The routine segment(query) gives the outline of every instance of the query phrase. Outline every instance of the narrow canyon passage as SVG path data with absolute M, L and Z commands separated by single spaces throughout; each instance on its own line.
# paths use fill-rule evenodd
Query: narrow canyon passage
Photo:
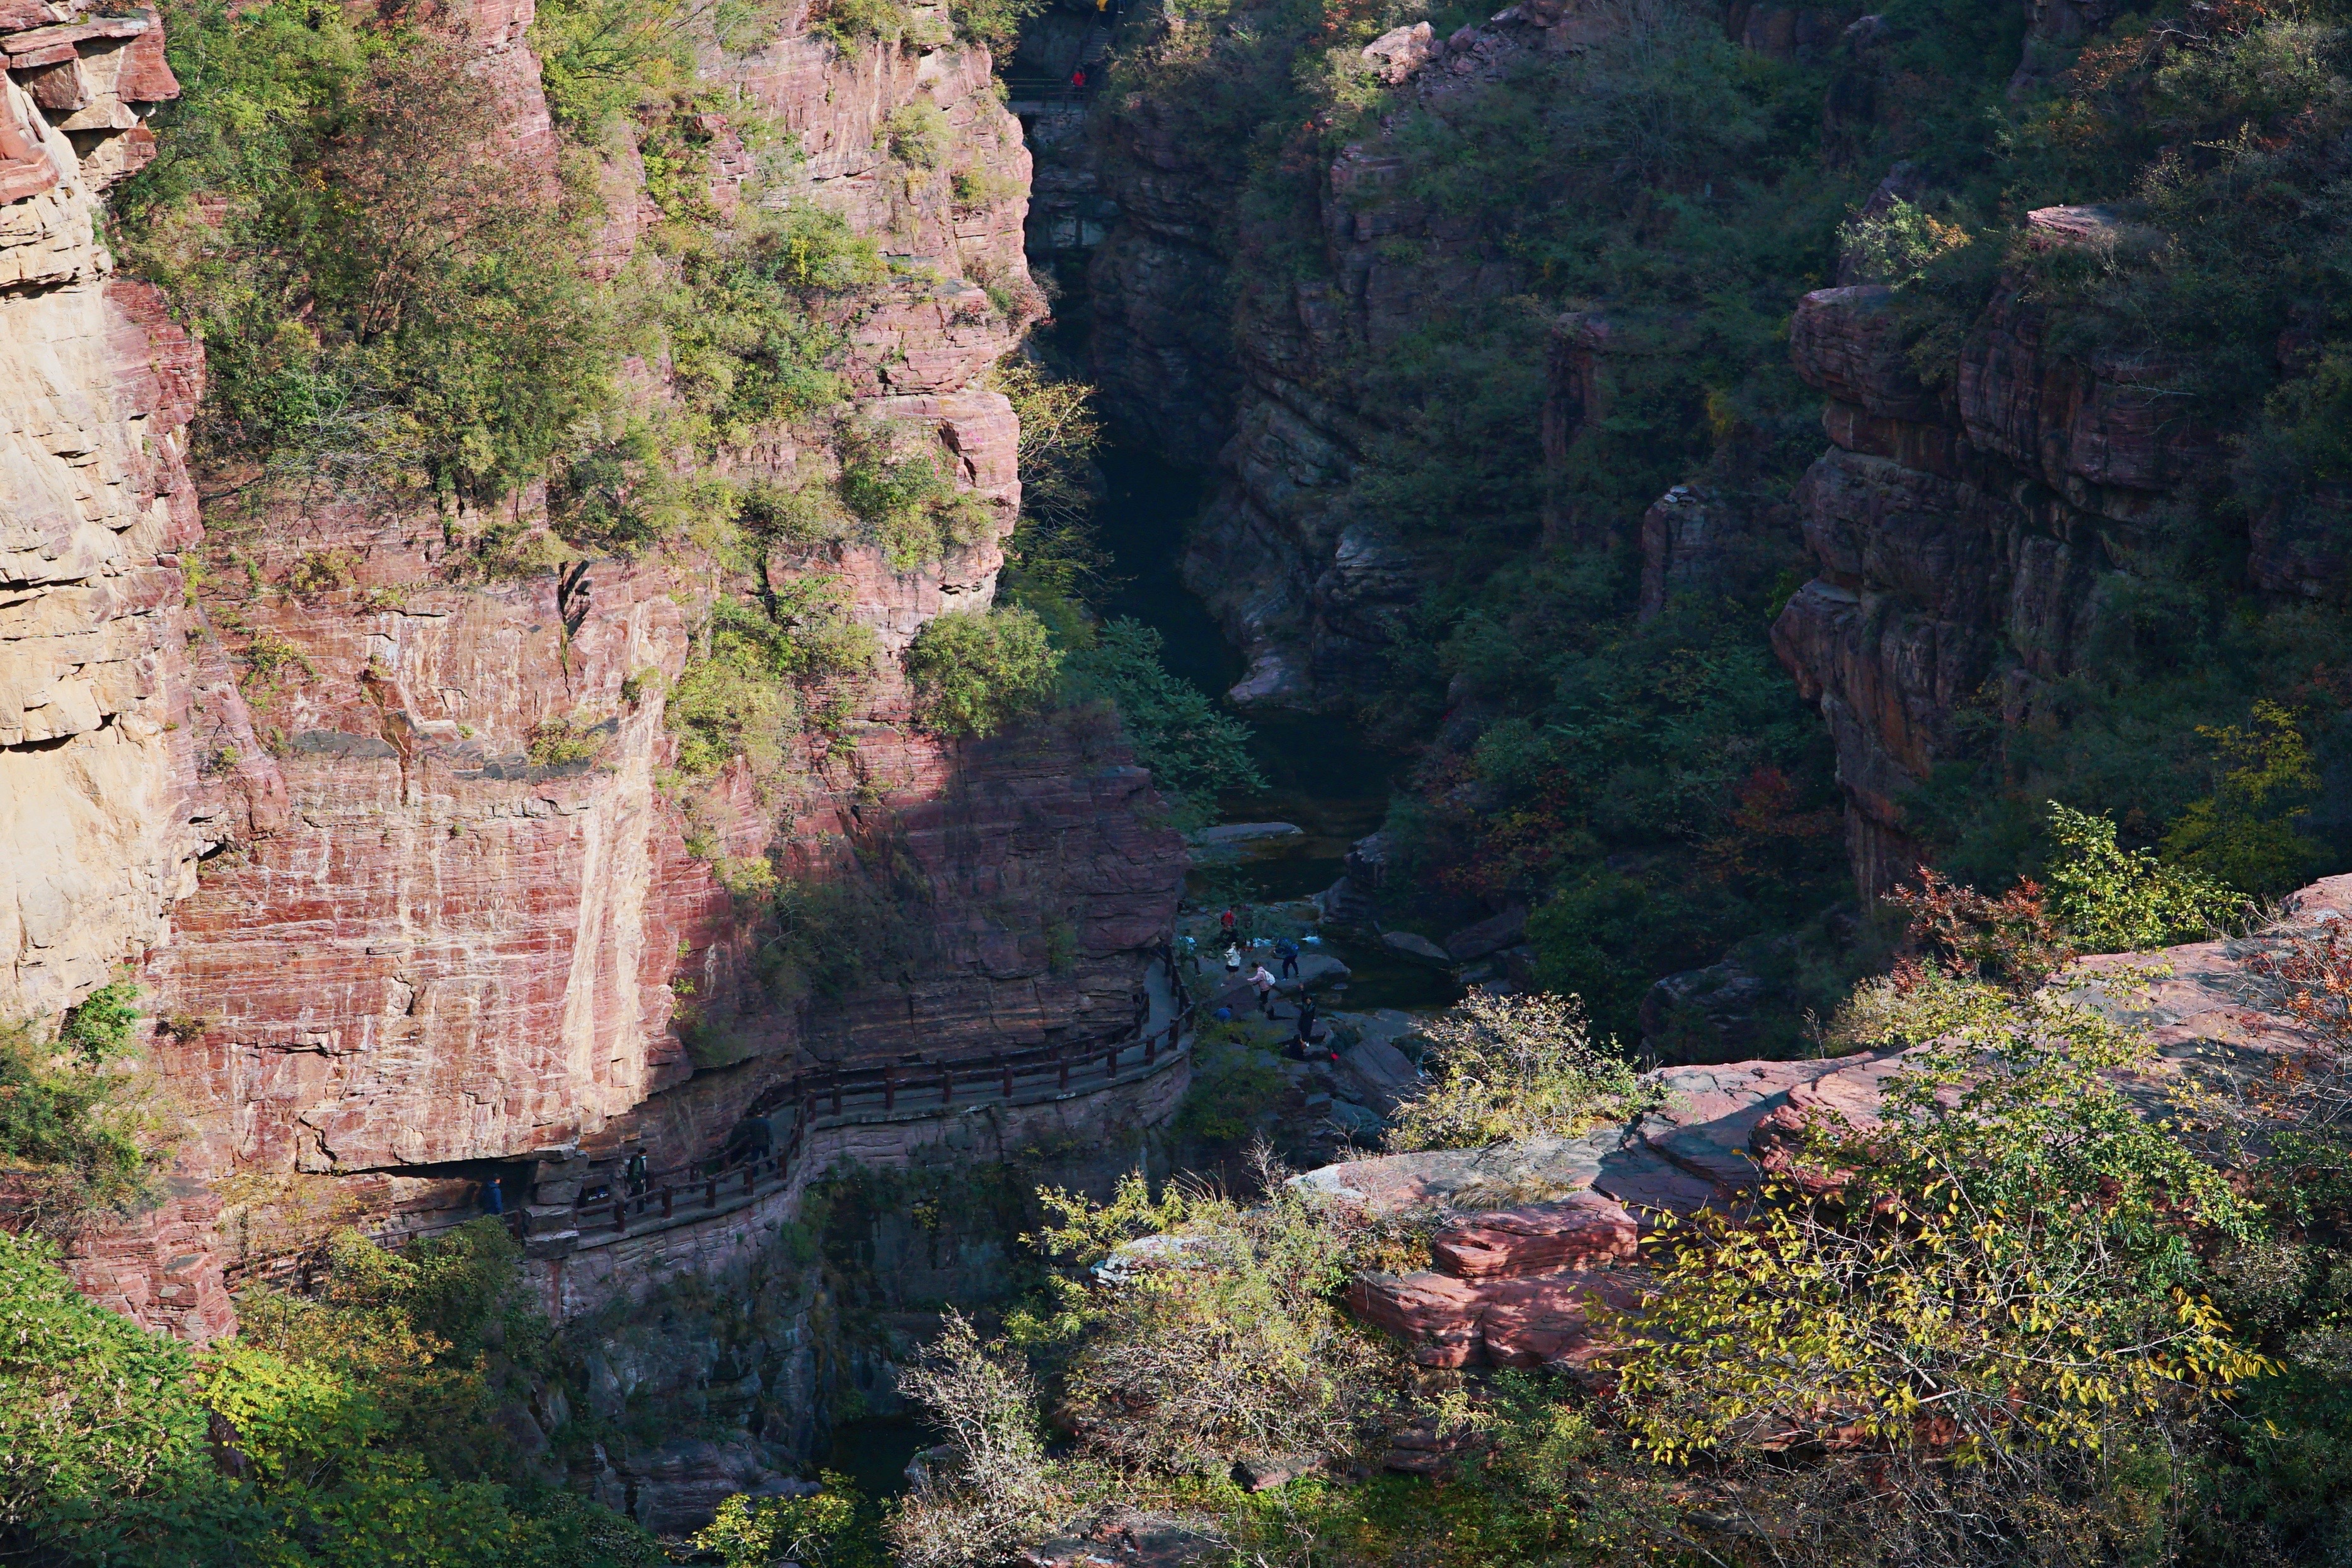
M 2336 1568 L 2352 1531 L 2352 0 L 581 0 L 0 1 L 0 1558 L 41 1568 Z

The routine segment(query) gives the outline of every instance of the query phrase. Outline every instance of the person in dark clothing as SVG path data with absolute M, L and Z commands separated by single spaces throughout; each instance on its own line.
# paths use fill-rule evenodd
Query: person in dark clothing
M 1279 963 L 1280 978 L 1297 978 L 1300 948 L 1295 941 L 1286 937 L 1276 942 L 1273 952 Z
M 1312 997 L 1301 996 L 1297 1028 L 1297 1038 L 1301 1047 L 1310 1047 L 1315 1041 L 1318 1009 Z
M 482 1186 L 480 1195 L 480 1208 L 485 1215 L 500 1215 L 504 1214 L 505 1205 L 500 1179 L 494 1174 L 487 1179 Z
M 631 1196 L 641 1196 L 646 1192 L 649 1183 L 648 1164 L 645 1152 L 641 1148 L 633 1152 L 624 1168 L 626 1189 Z
M 734 1158 L 754 1160 L 767 1158 L 772 1152 L 774 1139 L 772 1124 L 764 1118 L 747 1116 L 740 1121 L 730 1131 L 728 1141 L 728 1152 Z

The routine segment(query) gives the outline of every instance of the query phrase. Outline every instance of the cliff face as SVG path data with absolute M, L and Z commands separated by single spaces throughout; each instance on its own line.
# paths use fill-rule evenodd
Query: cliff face
M 182 650 L 189 620 L 177 554 L 197 538 L 196 506 L 182 453 L 201 377 L 201 352 L 168 321 L 152 291 L 117 278 L 92 226 L 104 188 L 153 153 L 142 115 L 177 93 L 154 23 L 138 18 L 84 19 L 80 9 L 15 3 L 0 9 L 0 45 L 10 68 L 0 83 L 0 1011 L 56 1012 L 106 980 L 112 966 L 161 942 L 168 901 L 186 889 L 193 862 L 230 807 L 226 789 L 197 777 L 187 725 L 205 695 Z
M 1417 337 L 1487 310 L 1527 288 L 1528 279 L 1484 217 L 1461 204 L 1430 200 L 1411 187 L 1417 156 L 1401 137 L 1433 138 L 1514 94 L 1513 73 L 1547 57 L 1578 53 L 1636 22 L 1635 11 L 1609 0 L 1533 0 L 1441 38 L 1424 23 L 1394 30 L 1361 51 L 1396 100 L 1372 134 L 1322 162 L 1314 183 L 1317 265 L 1269 265 L 1287 243 L 1278 216 L 1234 218 L 1214 159 L 1221 149 L 1194 135 L 1181 106 L 1141 94 L 1111 102 L 1101 118 L 1101 177 L 1119 216 L 1091 260 L 1087 289 L 1095 303 L 1094 370 L 1112 416 L 1178 461 L 1216 466 L 1214 492 L 1184 560 L 1185 583 L 1206 600 L 1251 664 L 1231 696 L 1244 705 L 1322 708 L 1368 694 L 1428 574 L 1404 539 L 1363 517 L 1349 491 L 1374 445 L 1395 435 L 1371 415 L 1367 381 Z
M 1867 286 L 1819 290 L 1803 299 L 1791 323 L 1791 350 L 1800 374 L 1829 398 L 1822 421 L 1832 444 L 1797 489 L 1805 538 L 1820 574 L 1791 599 L 1774 626 L 1773 645 L 1809 700 L 1817 700 L 1836 742 L 1853 873 L 1866 896 L 1886 890 L 1924 858 L 1906 826 L 1903 801 L 1952 750 L 1955 724 L 1968 708 L 1994 709 L 2007 729 L 2029 723 L 2051 684 L 2075 669 L 2134 527 L 2215 451 L 2168 384 L 2168 368 L 2138 355 L 2064 356 L 2048 342 L 2048 315 L 2014 279 L 2004 282 L 1967 338 L 1947 385 L 1924 387 L 1899 338 L 1889 289 Z M 2049 247 L 2101 244 L 2113 222 L 2101 208 L 2051 207 L 2029 216 L 2034 242 Z
M 1011 405 L 980 383 L 1036 310 L 1020 251 L 1028 157 L 975 47 L 837 48 L 793 7 L 765 47 L 702 62 L 784 123 L 805 155 L 789 177 L 894 257 L 888 287 L 857 312 L 847 378 L 859 405 L 908 441 L 933 441 L 995 526 L 937 563 L 903 573 L 862 545 L 769 563 L 770 574 L 829 574 L 887 656 L 790 803 L 765 801 L 740 765 L 690 803 L 664 786 L 676 748 L 662 710 L 717 580 L 685 556 L 588 560 L 486 581 L 465 550 L 490 518 L 331 500 L 215 520 L 210 578 L 193 593 L 179 559 L 205 538 L 181 441 L 201 388 L 201 356 L 152 288 L 116 280 L 90 227 L 99 189 L 152 149 L 138 112 L 174 90 L 153 25 L 134 18 L 63 26 L 64 12 L 0 9 L 12 70 L 0 110 L 0 469 L 10 493 L 0 517 L 0 855 L 5 861 L 0 1012 L 54 1016 L 131 960 L 160 1029 L 150 1050 L 191 1119 L 170 1206 L 81 1247 L 84 1286 L 145 1321 L 202 1337 L 229 1321 L 203 1184 L 241 1175 L 255 1211 L 351 1212 L 466 1202 L 485 1165 L 634 1135 L 659 1165 L 698 1157 L 760 1089 L 793 1071 L 804 1034 L 829 1058 L 1029 1045 L 1129 1016 L 1184 863 L 1176 835 L 1146 829 L 1150 786 L 1111 737 L 1059 731 L 960 749 L 912 731 L 896 658 L 930 616 L 990 600 L 1020 497 Z M 708 857 L 766 855 L 813 883 L 856 878 L 903 901 L 904 957 L 832 1005 L 768 995 L 752 971 L 763 918 L 720 886 Z M 512 161 L 551 175 L 557 151 L 522 2 L 452 14 Z M 590 269 L 609 278 L 627 267 L 651 216 L 639 161 L 625 151 L 604 172 L 610 218 Z M 891 115 L 921 101 L 940 110 L 946 143 L 927 174 L 886 157 Z M 730 211 L 749 158 L 722 119 L 709 124 L 712 205 Z M 530 736 L 551 720 L 587 728 L 592 754 L 534 763 Z M 725 458 L 735 472 L 791 474 L 803 456 L 789 441 Z

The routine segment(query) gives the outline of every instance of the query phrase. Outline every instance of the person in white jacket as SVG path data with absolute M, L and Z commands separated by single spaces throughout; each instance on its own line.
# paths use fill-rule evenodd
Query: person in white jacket
M 1248 983 L 1257 991 L 1263 1016 L 1272 1018 L 1272 1004 L 1279 982 L 1261 962 L 1248 978 Z

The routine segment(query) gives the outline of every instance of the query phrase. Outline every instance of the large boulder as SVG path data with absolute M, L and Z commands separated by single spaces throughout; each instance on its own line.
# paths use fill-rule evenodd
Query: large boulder
M 1608 1346 L 1593 1319 L 1593 1306 L 1629 1307 L 1638 1297 L 1638 1284 L 1629 1277 L 1558 1273 L 1512 1279 L 1467 1281 L 1433 1270 L 1403 1275 L 1365 1273 L 1349 1285 L 1346 1300 L 1360 1318 L 1399 1337 L 1418 1364 L 1444 1370 L 1486 1365 L 1514 1367 L 1582 1366 Z
M 1416 961 L 1450 968 L 1455 962 L 1445 949 L 1429 939 L 1409 931 L 1392 931 L 1381 933 L 1381 942 L 1391 952 Z
M 1385 1114 L 1420 1091 L 1423 1081 L 1419 1069 L 1387 1038 L 1368 1036 L 1342 1052 L 1338 1064 L 1339 1074 L 1344 1086 L 1354 1090 L 1364 1102 Z
M 1440 47 L 1430 23 L 1425 20 L 1391 29 L 1361 50 L 1361 58 L 1375 69 L 1385 85 L 1401 85 L 1438 52 Z
M 1496 915 L 1451 933 L 1443 945 L 1454 963 L 1468 963 L 1524 942 L 1528 912 L 1524 906 L 1513 906 Z
M 1638 1232 L 1634 1218 L 1619 1204 L 1597 1194 L 1582 1193 L 1557 1202 L 1477 1214 L 1443 1228 L 1432 1238 L 1431 1252 L 1439 1268 L 1468 1280 L 1515 1279 L 1549 1272 L 1589 1270 L 1631 1260 L 1636 1254 Z
M 1762 1015 L 1775 999 L 1777 988 L 1734 958 L 1705 967 L 1669 974 L 1655 982 L 1644 996 L 1637 1014 L 1645 1048 L 1660 1062 L 1673 1064 L 1709 1064 L 1736 1062 L 1750 1056 L 1761 1031 Z

